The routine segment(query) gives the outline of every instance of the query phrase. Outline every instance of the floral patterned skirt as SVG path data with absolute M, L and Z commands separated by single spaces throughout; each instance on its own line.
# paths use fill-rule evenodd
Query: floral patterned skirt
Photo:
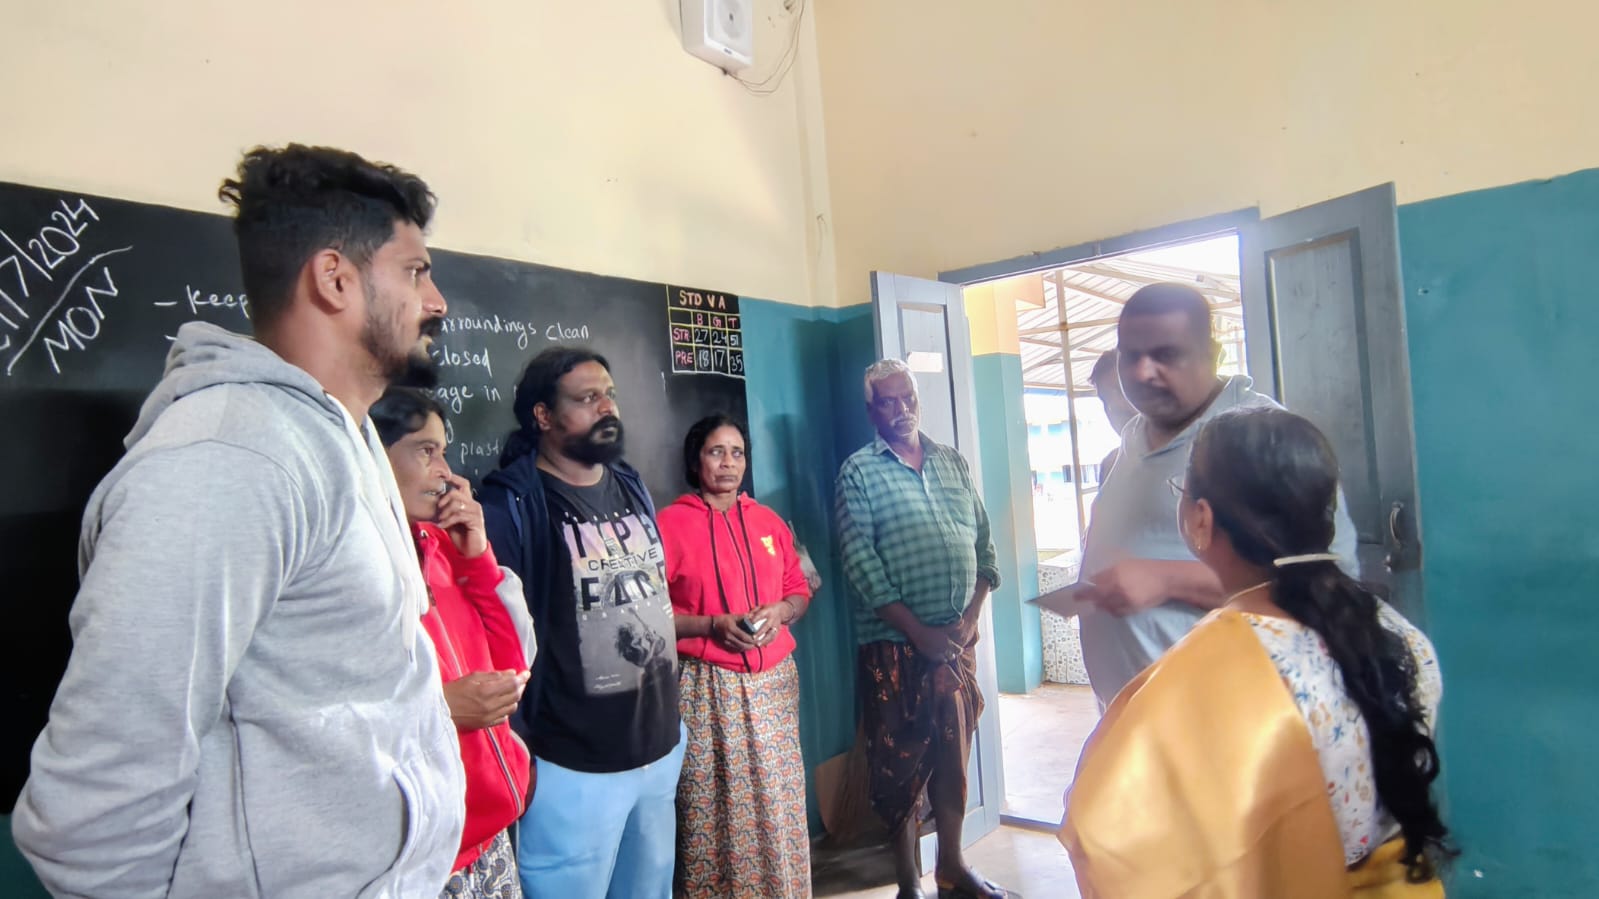
M 511 841 L 506 831 L 501 831 L 473 864 L 453 873 L 440 895 L 441 899 L 522 899 L 522 893 Z
M 677 896 L 728 899 L 802 899 L 810 896 L 810 846 L 806 814 L 804 770 L 798 732 L 798 675 L 792 657 L 761 673 L 740 673 L 687 657 L 680 678 L 681 713 L 689 735 L 677 795 L 678 823 Z

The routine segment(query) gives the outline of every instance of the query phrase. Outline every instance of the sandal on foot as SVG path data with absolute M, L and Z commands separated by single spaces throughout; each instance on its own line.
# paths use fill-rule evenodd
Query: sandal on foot
M 1009 891 L 986 879 L 982 879 L 977 891 L 963 886 L 946 886 L 942 884 L 938 884 L 938 899 L 1023 899 L 1019 894 Z

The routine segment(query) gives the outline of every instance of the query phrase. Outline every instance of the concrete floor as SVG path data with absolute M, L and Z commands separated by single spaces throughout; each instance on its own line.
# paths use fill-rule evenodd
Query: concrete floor
M 968 863 L 989 880 L 1027 899 L 1080 899 L 1067 853 L 1053 834 L 1003 825 L 970 847 L 966 854 Z M 843 892 L 832 892 L 819 881 L 815 896 L 830 896 L 839 899 L 895 899 L 898 890 L 892 885 L 892 864 L 886 867 L 888 885 Z M 930 874 L 924 878 L 923 887 L 929 899 L 937 896 L 934 878 Z
M 968 861 L 988 879 L 1029 899 L 1079 899 L 1067 853 L 1054 836 L 1063 808 L 1062 798 L 1073 777 L 1081 748 L 1097 723 L 1098 709 L 1090 688 L 1047 683 L 1028 695 L 1000 695 L 999 708 L 1006 794 L 1003 816 L 1014 823 L 1031 822 L 1033 826 L 1004 826 L 974 844 L 967 852 Z M 821 851 L 813 857 L 815 896 L 843 899 L 892 899 L 897 895 L 886 847 L 866 847 L 842 851 Z M 937 896 L 931 874 L 923 880 L 928 897 Z
M 1090 687 L 1046 684 L 1028 694 L 1001 694 L 999 704 L 1006 800 L 1003 816 L 1054 826 L 1062 819 L 1064 793 L 1071 784 L 1082 747 L 1098 722 L 1098 707 Z

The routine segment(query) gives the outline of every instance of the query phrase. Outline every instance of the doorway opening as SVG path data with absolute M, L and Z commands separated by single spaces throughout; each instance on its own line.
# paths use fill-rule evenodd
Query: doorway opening
M 998 315 L 1013 314 L 1019 349 L 1040 594 L 1073 583 L 1080 577 L 1082 541 L 1092 520 L 1094 503 L 1120 439 L 1095 386 L 1095 366 L 1116 347 L 1116 324 L 1128 297 L 1145 285 L 1173 281 L 1194 285 L 1210 300 L 1216 337 L 1222 346 L 1221 374 L 1243 374 L 1246 370 L 1238 232 L 1230 230 L 1176 242 L 1119 242 L 1125 251 L 1101 254 L 1099 246 L 1063 264 L 979 283 L 994 287 Z M 1002 821 L 1025 825 L 1055 827 L 1083 745 L 1098 720 L 1098 707 L 1088 685 L 1076 620 L 1042 612 L 1043 685 L 1027 693 L 1000 696 L 1000 723 L 1006 795 Z M 1100 385 L 1119 393 L 1113 367 Z

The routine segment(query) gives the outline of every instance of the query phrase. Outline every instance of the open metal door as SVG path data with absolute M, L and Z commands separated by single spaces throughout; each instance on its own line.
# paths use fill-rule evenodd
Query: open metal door
M 879 357 L 906 360 L 914 372 L 920 396 L 922 430 L 935 441 L 956 447 L 965 457 L 974 473 L 980 472 L 969 330 L 960 286 L 876 271 L 871 274 L 876 339 Z M 968 845 L 997 828 L 1004 799 L 1002 761 L 999 739 L 997 674 L 992 637 L 992 601 L 984 605 L 977 653 L 979 682 L 986 709 L 980 717 L 968 771 L 967 813 L 963 831 L 963 844 Z M 922 870 L 931 870 L 935 840 L 932 836 L 922 839 Z
M 1358 552 L 1362 578 L 1388 588 L 1391 602 L 1416 623 L 1423 620 L 1420 531 L 1409 371 L 1393 184 L 1387 184 L 1264 220 L 1240 229 L 1241 278 L 1249 368 L 1257 387 L 1317 424 L 1334 445 L 1359 543 Z

